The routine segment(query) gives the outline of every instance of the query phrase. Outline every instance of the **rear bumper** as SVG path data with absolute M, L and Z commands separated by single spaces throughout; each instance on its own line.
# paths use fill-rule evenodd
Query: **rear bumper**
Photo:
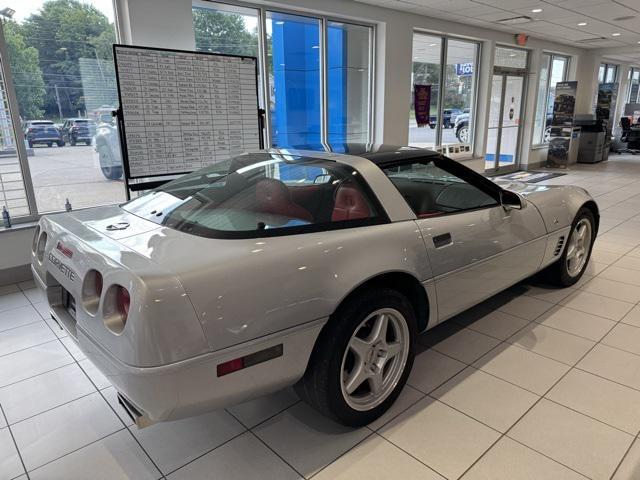
M 162 421 L 177 419 L 232 405 L 279 390 L 296 382 L 303 375 L 316 339 L 327 319 L 321 319 L 241 344 L 168 364 L 150 367 L 138 367 L 126 364 L 117 358 L 79 325 L 69 321 L 69 316 L 57 302 L 57 292 L 47 285 L 32 266 L 35 282 L 46 292 L 52 317 L 69 335 L 76 344 L 116 388 L 120 396 L 120 403 L 140 428 Z M 217 366 L 222 363 L 282 344 L 282 355 L 221 377 L 217 377 Z

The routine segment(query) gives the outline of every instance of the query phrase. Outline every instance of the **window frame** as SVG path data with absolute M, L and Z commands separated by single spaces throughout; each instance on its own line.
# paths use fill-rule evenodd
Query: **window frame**
M 546 52 L 542 52 L 542 57 L 548 56 L 549 60 L 545 84 L 545 95 L 544 93 L 545 102 L 542 110 L 536 110 L 536 121 L 538 115 L 542 115 L 544 117 L 543 128 L 541 129 L 539 138 L 534 138 L 532 142 L 532 147 L 540 147 L 549 145 L 549 143 L 544 141 L 544 133 L 546 129 L 546 117 L 549 106 L 549 95 L 551 88 L 551 80 L 553 73 L 553 64 L 555 59 L 563 59 L 564 63 L 562 79 L 563 82 L 568 80 L 571 61 L 571 56 L 560 54 L 544 51 Z M 540 93 L 539 88 L 540 86 L 538 81 L 538 93 Z
M 626 103 L 640 103 L 640 67 L 633 66 L 629 68 L 628 87 L 626 97 Z M 638 85 L 638 88 L 636 90 L 636 98 L 632 100 L 631 96 L 633 89 L 634 85 Z M 637 76 L 636 82 L 634 84 L 634 76 Z
M 470 123 L 474 128 L 470 131 L 470 140 L 468 143 L 470 147 L 470 153 L 469 158 L 473 156 L 475 149 L 476 136 L 475 134 L 478 115 L 477 109 L 479 92 L 479 87 L 480 66 L 482 61 L 483 51 L 483 45 L 482 41 L 420 29 L 414 29 L 412 33 L 412 42 L 415 35 L 424 35 L 438 38 L 440 41 L 440 58 L 439 62 L 440 69 L 438 81 L 437 118 L 435 130 L 436 135 L 434 149 L 442 145 L 442 135 L 444 128 L 444 94 L 446 87 L 446 73 L 448 46 L 450 40 L 468 43 L 475 45 L 475 57 L 474 72 L 472 81 L 473 95 L 470 107 L 471 113 L 469 117 Z M 410 84 L 410 93 L 413 94 L 413 84 Z M 410 140 L 407 136 L 407 145 L 410 145 Z
M 481 206 L 449 212 L 444 212 L 432 218 L 437 218 L 488 209 L 503 205 L 502 204 L 504 189 L 486 177 L 468 168 L 459 162 L 450 159 L 441 155 L 430 156 L 401 159 L 395 161 L 379 163 L 378 166 L 388 178 L 385 169 L 399 167 L 415 164 L 427 165 L 431 162 L 438 168 L 456 177 L 479 190 L 494 199 L 495 204 Z M 407 206 L 416 216 L 418 215 L 404 197 L 402 197 Z M 394 188 L 401 194 L 401 193 L 394 184 Z M 430 220 L 428 219 L 417 218 L 417 220 Z
M 328 115 L 327 108 L 328 76 L 327 33 L 330 22 L 360 26 L 369 28 L 369 40 L 368 117 L 367 121 L 368 133 L 367 143 L 372 143 L 375 135 L 376 115 L 376 110 L 374 106 L 375 92 L 377 24 L 365 21 L 356 21 L 311 11 L 298 10 L 276 6 L 262 5 L 249 2 L 230 0 L 191 0 L 192 7 L 206 8 L 215 10 L 216 4 L 237 7 L 249 8 L 255 11 L 257 15 L 258 54 L 258 66 L 262 80 L 260 87 L 265 104 L 261 106 L 265 111 L 264 137 L 266 146 L 272 146 L 271 129 L 271 114 L 268 103 L 270 87 L 267 57 L 267 12 L 278 13 L 317 19 L 320 23 L 320 134 L 321 142 L 328 143 Z
M 318 161 L 327 162 L 336 162 L 338 168 L 355 172 L 356 181 L 362 193 L 370 203 L 377 214 L 366 218 L 334 221 L 284 227 L 278 227 L 260 230 L 218 230 L 202 227 L 196 227 L 190 232 L 178 230 L 182 233 L 193 235 L 204 238 L 228 240 L 235 240 L 278 237 L 340 230 L 392 223 L 382 203 L 363 175 L 355 168 L 342 162 L 322 159 L 316 159 L 312 157 L 305 157 L 301 159 L 285 163 L 303 163 L 307 161 L 314 162 Z M 138 213 L 123 208 L 130 214 L 142 218 Z M 123 204 L 123 207 L 143 197 L 139 197 Z M 164 184 L 154 190 L 165 188 Z M 173 180 L 177 181 L 182 178 Z

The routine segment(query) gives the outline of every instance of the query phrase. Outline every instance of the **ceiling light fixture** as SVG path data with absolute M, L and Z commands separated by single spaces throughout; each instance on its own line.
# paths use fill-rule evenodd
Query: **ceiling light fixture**
M 576 25 L 580 26 L 586 26 L 587 24 L 587 22 L 581 22 Z
M 536 8 L 531 10 L 532 13 L 539 13 L 543 11 L 544 10 L 540 8 Z
M 621 33 L 617 32 L 610 34 L 615 37 L 621 36 Z

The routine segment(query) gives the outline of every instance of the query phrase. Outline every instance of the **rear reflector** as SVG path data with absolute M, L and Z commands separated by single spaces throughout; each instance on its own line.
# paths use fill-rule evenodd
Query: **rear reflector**
M 246 356 L 237 358 L 217 365 L 217 376 L 221 377 L 226 375 L 263 362 L 279 357 L 283 355 L 283 343 L 275 346 L 256 352 Z

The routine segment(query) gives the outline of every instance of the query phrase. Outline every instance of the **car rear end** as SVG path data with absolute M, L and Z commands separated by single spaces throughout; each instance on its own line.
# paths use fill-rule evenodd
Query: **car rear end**
M 69 136 L 71 140 L 75 143 L 85 143 L 90 146 L 92 140 L 96 133 L 96 125 L 94 121 L 86 119 L 81 119 L 79 120 L 74 120 L 69 130 Z
M 27 140 L 30 146 L 37 144 L 45 144 L 50 145 L 54 143 L 58 144 L 61 140 L 61 132 L 55 127 L 53 123 L 33 122 L 28 125 L 26 135 Z

